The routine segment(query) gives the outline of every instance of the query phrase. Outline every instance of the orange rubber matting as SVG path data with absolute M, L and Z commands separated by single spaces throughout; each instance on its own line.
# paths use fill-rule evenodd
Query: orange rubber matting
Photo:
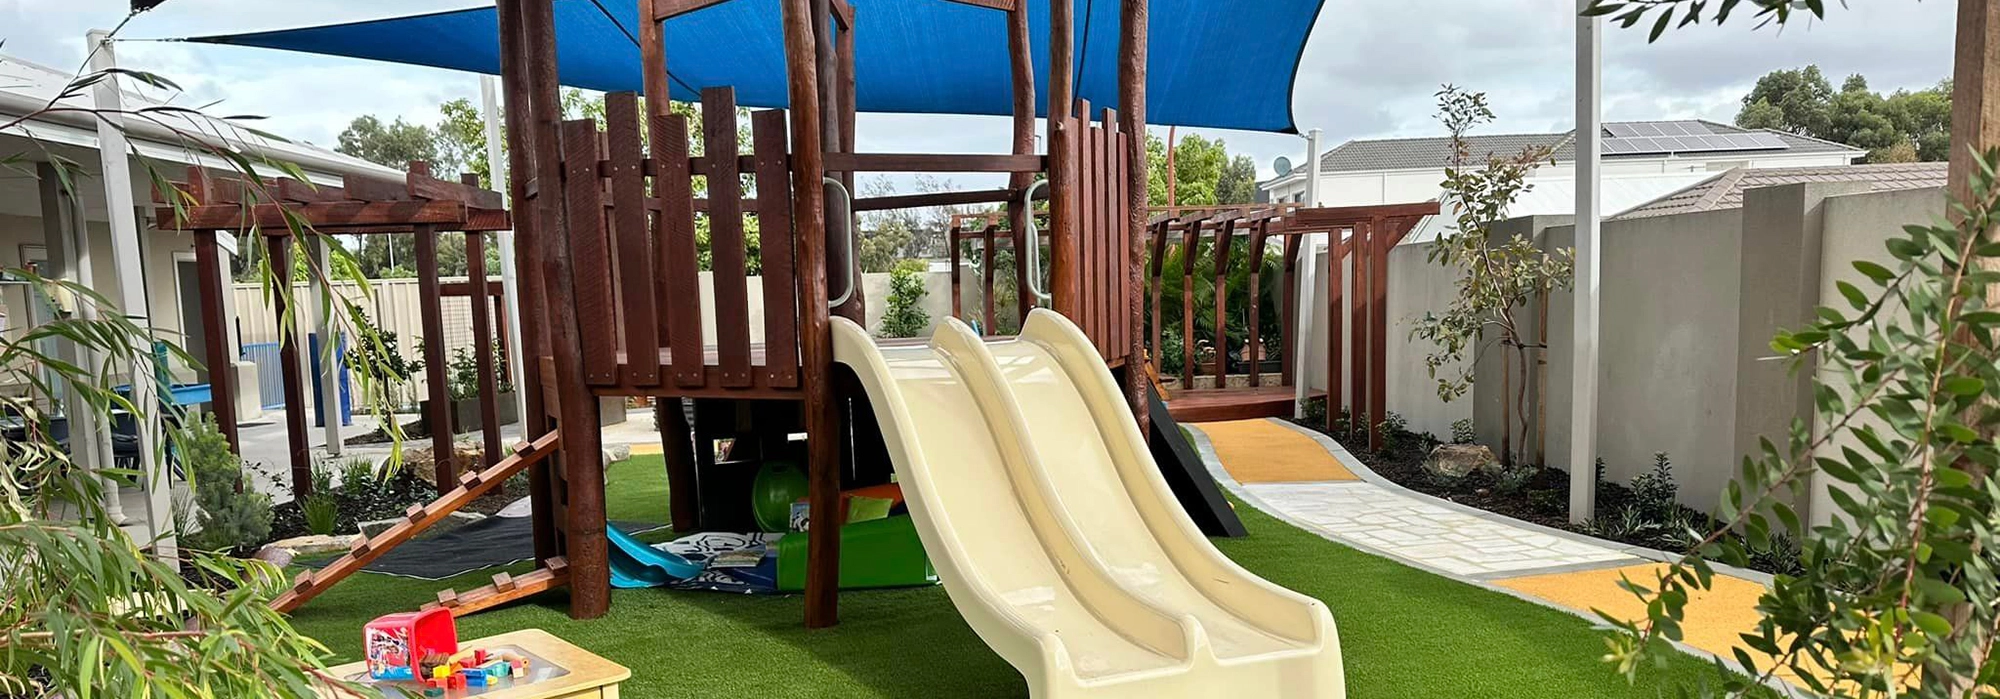
M 1209 438 L 1225 470 L 1239 483 L 1267 483 L 1333 481 L 1350 481 L 1359 479 L 1321 445 L 1306 435 L 1266 419 L 1200 423 L 1195 425 Z

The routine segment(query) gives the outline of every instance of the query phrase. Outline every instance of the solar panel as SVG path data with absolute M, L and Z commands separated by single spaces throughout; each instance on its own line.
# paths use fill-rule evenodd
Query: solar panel
M 1611 138 L 1627 138 L 1635 136 L 1633 132 L 1630 124 L 1624 123 L 1607 123 L 1604 128 Z
M 1781 150 L 1789 147 L 1784 140 L 1773 134 L 1762 132 L 1688 135 L 1629 136 L 1608 138 L 1603 141 L 1603 152 L 1610 154 L 1652 154 L 1771 150 Z M 1620 124 L 1636 128 L 1619 130 L 1635 133 L 1643 131 L 1666 131 L 1664 124 L 1677 124 L 1683 132 L 1689 129 L 1685 124 L 1693 123 L 1700 127 L 1699 122 L 1661 122 L 1657 124 Z

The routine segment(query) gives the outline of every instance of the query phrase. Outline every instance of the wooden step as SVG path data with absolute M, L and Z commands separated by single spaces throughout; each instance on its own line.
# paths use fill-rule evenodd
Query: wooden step
M 442 608 L 450 610 L 454 617 L 461 617 L 496 607 L 567 584 L 569 575 L 565 558 L 558 556 L 548 560 L 543 567 L 517 577 L 502 572 L 493 576 L 492 584 L 460 592 L 449 589 L 439 591 L 436 602 L 423 605 L 424 610 Z
M 501 484 L 510 477 L 545 458 L 560 446 L 560 432 L 552 431 L 518 448 L 513 454 L 482 471 L 464 473 L 458 487 L 428 504 L 410 506 L 404 519 L 373 537 L 351 547 L 349 553 L 317 571 L 300 572 L 290 589 L 273 600 L 270 607 L 281 612 L 289 612 L 344 578 L 359 570 L 391 549 L 405 542 Z

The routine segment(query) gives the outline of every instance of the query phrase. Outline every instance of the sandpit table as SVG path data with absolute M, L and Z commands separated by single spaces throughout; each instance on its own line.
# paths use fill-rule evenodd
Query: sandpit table
M 595 655 L 540 629 L 525 629 L 483 638 L 461 641 L 460 648 L 513 652 L 531 658 L 530 675 L 527 679 L 504 679 L 491 686 L 450 690 L 444 696 L 448 699 L 475 697 L 482 699 L 618 699 L 620 684 L 631 676 L 627 668 Z M 368 682 L 365 660 L 328 669 L 336 677 L 371 685 L 393 699 L 424 697 L 421 685 L 409 682 Z M 352 696 L 331 689 L 321 689 L 320 695 L 327 698 Z

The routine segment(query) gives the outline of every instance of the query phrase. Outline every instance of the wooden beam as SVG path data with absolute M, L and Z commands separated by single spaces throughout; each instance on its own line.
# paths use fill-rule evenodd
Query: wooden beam
M 1961 202 L 1969 197 L 1971 180 L 1978 167 L 1974 156 L 2000 145 L 2000 5 L 1987 0 L 1961 0 L 1958 4 L 1951 109 L 1951 143 L 1948 176 L 1948 192 Z
M 426 229 L 415 233 L 416 264 L 419 280 L 419 308 L 424 339 L 423 348 L 427 385 L 427 401 L 425 405 L 425 420 L 431 437 L 432 455 L 436 485 L 441 495 L 449 491 L 457 475 L 453 444 L 454 426 L 451 421 L 452 411 L 446 373 L 445 335 L 437 270 L 437 244 L 435 231 Z
M 1044 158 L 1034 154 L 941 154 L 843 153 L 830 152 L 823 154 L 826 171 L 849 172 L 1040 172 L 1044 166 Z
M 1379 217 L 1425 216 L 1438 214 L 1440 210 L 1439 204 L 1434 201 L 1415 203 L 1314 208 L 1299 208 L 1292 215 L 1291 228 L 1297 230 L 1347 227 Z
M 464 297 L 474 295 L 475 285 L 469 281 L 461 281 L 457 282 L 440 282 L 440 295 L 447 297 Z M 497 280 L 489 280 L 486 284 L 486 296 L 501 296 L 504 292 L 503 282 Z
M 911 208 L 949 206 L 984 203 L 1003 203 L 1011 201 L 1018 196 L 1018 190 L 1013 188 L 1000 189 L 926 193 L 857 198 L 854 208 L 857 212 Z
M 1029 24 L 1026 10 L 1018 5 L 1008 11 L 1008 46 L 1012 81 L 1013 154 L 1033 154 L 1035 150 L 1036 95 Z M 1029 245 L 1038 245 L 1038 241 L 1029 239 L 1030 203 L 1009 200 L 1006 206 L 1015 250 L 1024 250 Z M 1014 265 L 1018 315 L 1024 323 L 1036 300 L 1030 289 L 1030 274 L 1039 274 L 1039 270 L 1028 270 L 1025 258 L 1017 255 Z M 1012 188 L 1021 189 L 1031 186 L 1036 173 L 1018 172 L 1012 174 L 1009 184 Z
M 478 398 L 483 444 L 483 465 L 490 466 L 501 458 L 501 437 L 498 401 L 497 378 L 490 305 L 484 297 L 471 299 L 470 308 L 475 360 L 480 394 Z M 485 258 L 485 242 L 483 233 L 466 233 L 465 248 L 469 282 L 475 286 L 483 286 L 487 278 Z
M 1146 140 L 1148 41 L 1149 0 L 1123 0 L 1120 29 L 1119 94 L 1123 122 L 1120 126 L 1126 137 L 1124 185 L 1127 198 L 1124 220 L 1127 262 L 1126 279 L 1107 282 L 1126 285 L 1124 318 L 1112 317 L 1110 322 L 1125 323 L 1128 355 L 1134 363 L 1143 358 L 1143 306 L 1140 300 L 1144 282 L 1142 267 L 1145 261 L 1143 241 L 1149 203 Z M 1127 398 L 1142 435 L 1149 432 L 1149 382 L 1143 379 L 1143 372 L 1127 370 L 1126 379 Z M 1252 264 L 1261 264 L 1262 252 L 1252 252 Z M 1227 346 L 1221 346 L 1217 350 L 1226 365 Z
M 436 224 L 449 229 L 462 230 L 473 220 L 473 210 L 461 203 L 442 201 L 376 201 L 372 202 L 344 202 L 289 205 L 272 204 L 240 205 L 223 204 L 185 207 L 177 220 L 172 208 L 161 208 L 158 218 L 161 230 L 210 230 L 285 229 L 294 221 L 316 229 L 357 226 Z M 507 225 L 502 211 L 501 226 Z
M 511 205 L 527 213 L 516 218 L 514 234 L 519 309 L 509 309 L 507 313 L 518 313 L 523 347 L 514 350 L 525 353 L 521 376 L 515 377 L 516 390 L 522 391 L 527 409 L 520 417 L 525 434 L 547 433 L 547 415 L 541 382 L 541 358 L 547 345 L 537 249 L 538 222 L 533 208 L 544 205 L 526 197 L 527 185 L 536 172 L 532 159 L 537 150 L 533 128 L 524 41 L 522 0 L 498 0 L 495 11 L 500 33 L 501 73 L 506 134 L 510 147 L 507 151 Z M 528 475 L 532 535 L 536 560 L 546 561 L 560 553 L 551 470 L 545 462 L 529 466 Z
M 504 200 L 498 192 L 465 183 L 441 180 L 414 169 L 405 175 L 407 191 L 414 200 L 455 201 L 474 208 L 495 209 L 504 208 Z
M 1019 6 L 1017 0 L 945 0 L 948 2 L 1011 12 Z
M 819 125 L 818 80 L 812 48 L 813 18 L 809 0 L 781 0 L 790 102 L 794 107 L 791 122 L 793 155 L 793 208 L 802 315 L 800 338 L 805 421 L 808 435 L 809 514 L 819 534 L 809 539 L 805 608 L 806 626 L 815 628 L 838 624 L 839 529 L 841 524 L 838 425 L 831 372 L 832 354 L 827 294 L 823 178 L 827 168 Z
M 651 4 L 653 16 L 656 22 L 728 2 L 730 0 L 652 0 Z
M 222 269 L 218 242 L 214 231 L 196 231 L 193 236 L 197 269 L 199 302 L 205 349 L 204 362 L 208 371 L 212 398 L 211 405 L 218 428 L 226 439 L 232 453 L 242 455 L 237 415 L 233 357 L 228 337 L 228 323 L 232 320 L 225 312 L 223 301 Z M 45 216 L 55 216 L 53 211 Z
M 548 565 L 518 577 L 501 578 L 505 573 L 495 575 L 493 583 L 460 593 L 449 589 L 440 591 L 437 601 L 424 604 L 421 608 L 425 610 L 440 608 L 449 610 L 455 619 L 518 601 L 568 584 L 569 572 L 566 559 L 559 556 L 548 560 Z

